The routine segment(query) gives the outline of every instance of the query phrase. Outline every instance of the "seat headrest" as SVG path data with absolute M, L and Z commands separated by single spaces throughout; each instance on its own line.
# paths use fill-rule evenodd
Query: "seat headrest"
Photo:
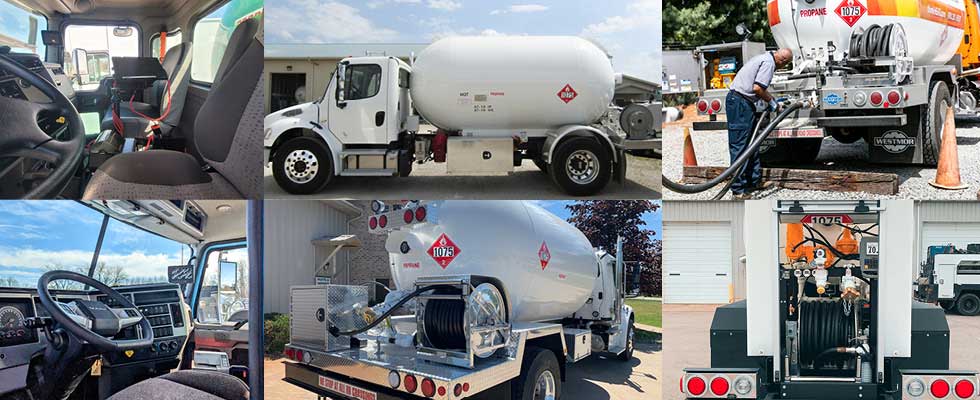
M 228 69 L 232 65 L 240 58 L 255 37 L 262 25 L 261 22 L 254 18 L 250 18 L 237 26 L 230 37 L 215 76 L 214 82 L 216 83 L 222 80 Z

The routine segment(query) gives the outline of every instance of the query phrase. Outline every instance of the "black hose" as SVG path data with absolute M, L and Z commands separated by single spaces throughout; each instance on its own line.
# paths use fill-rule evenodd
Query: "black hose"
M 883 27 L 874 23 L 861 33 L 852 34 L 851 39 L 849 57 L 871 57 L 890 56 L 891 51 L 890 46 L 892 33 L 894 30 L 894 24 L 889 24 Z
M 849 343 L 849 339 L 853 330 L 853 318 L 845 315 L 839 300 L 828 301 L 824 300 L 804 300 L 799 303 L 801 320 L 800 333 L 800 360 L 803 365 L 808 365 L 812 363 L 814 368 L 818 368 L 822 365 L 816 364 L 819 359 L 841 347 L 846 347 Z
M 457 349 L 465 347 L 464 317 L 465 309 L 465 303 L 459 300 L 433 299 L 426 302 L 424 319 L 423 324 L 425 328 L 425 336 L 433 347 L 440 349 Z
M 779 123 L 790 115 L 790 114 L 803 107 L 803 102 L 797 102 L 789 106 L 767 125 L 766 129 L 752 141 L 749 145 L 726 170 L 712 180 L 700 184 L 688 185 L 675 182 L 662 175 L 662 180 L 663 186 L 674 192 L 688 194 L 699 193 L 713 188 L 736 172 L 736 170 L 746 163 L 751 155 L 756 152 L 763 142 Z
M 382 321 L 388 318 L 394 311 L 413 298 L 427 291 L 443 288 L 451 288 L 451 286 L 441 285 L 429 285 L 417 289 L 401 299 L 392 307 L 372 322 L 364 327 L 348 331 L 341 332 L 336 326 L 332 326 L 328 329 L 329 333 L 335 337 L 344 336 L 350 336 L 362 333 L 367 331 L 379 324 Z
M 816 73 L 803 73 L 801 74 L 791 75 L 786 78 L 787 81 L 794 80 L 813 78 L 817 77 L 819 75 Z
M 730 188 L 734 184 L 735 179 L 729 179 L 726 183 L 715 195 L 711 200 L 720 200 L 726 195 Z M 765 120 L 766 122 L 766 117 L 762 115 L 759 119 L 753 131 L 753 135 L 750 137 L 750 141 L 756 137 L 759 133 L 762 125 Z M 744 173 L 749 163 L 744 163 L 739 169 L 735 176 L 740 176 Z M 742 150 L 743 152 L 748 149 L 747 148 Z

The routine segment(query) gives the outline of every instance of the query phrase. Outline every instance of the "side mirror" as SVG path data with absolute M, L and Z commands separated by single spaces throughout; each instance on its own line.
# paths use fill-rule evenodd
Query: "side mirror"
M 84 75 L 87 79 L 87 76 L 89 74 L 88 67 L 88 54 L 86 50 L 81 48 L 75 48 L 73 51 L 73 59 L 75 67 L 76 75 L 80 83 L 85 82 L 81 79 Z
M 235 292 L 238 279 L 238 262 L 219 261 L 219 281 L 220 283 L 219 290 L 223 292 Z
M 337 84 L 335 96 L 338 108 L 345 108 L 346 104 L 347 92 L 347 63 L 339 63 L 337 71 Z

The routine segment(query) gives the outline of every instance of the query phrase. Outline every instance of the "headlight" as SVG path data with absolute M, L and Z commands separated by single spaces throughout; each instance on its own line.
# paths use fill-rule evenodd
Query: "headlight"
M 753 384 L 752 379 L 746 376 L 741 376 L 735 379 L 734 386 L 735 392 L 742 396 L 746 395 L 750 393 L 752 389 Z
M 924 384 L 920 379 L 915 379 L 910 381 L 907 385 L 906 390 L 908 394 L 914 397 L 920 396 L 924 394 L 925 388 Z

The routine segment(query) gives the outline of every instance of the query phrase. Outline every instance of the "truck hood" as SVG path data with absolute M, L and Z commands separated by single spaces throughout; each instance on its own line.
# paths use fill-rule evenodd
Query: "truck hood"
M 271 122 L 277 121 L 283 118 L 291 118 L 298 117 L 311 111 L 315 112 L 316 106 L 313 102 L 308 102 L 289 107 L 269 114 L 265 118 L 265 122 L 267 125 Z
M 264 120 L 264 146 L 267 148 L 271 147 L 280 134 L 291 129 L 300 128 L 310 129 L 315 126 L 310 124 L 318 122 L 318 105 L 312 102 L 300 104 L 277 111 L 267 115 Z

